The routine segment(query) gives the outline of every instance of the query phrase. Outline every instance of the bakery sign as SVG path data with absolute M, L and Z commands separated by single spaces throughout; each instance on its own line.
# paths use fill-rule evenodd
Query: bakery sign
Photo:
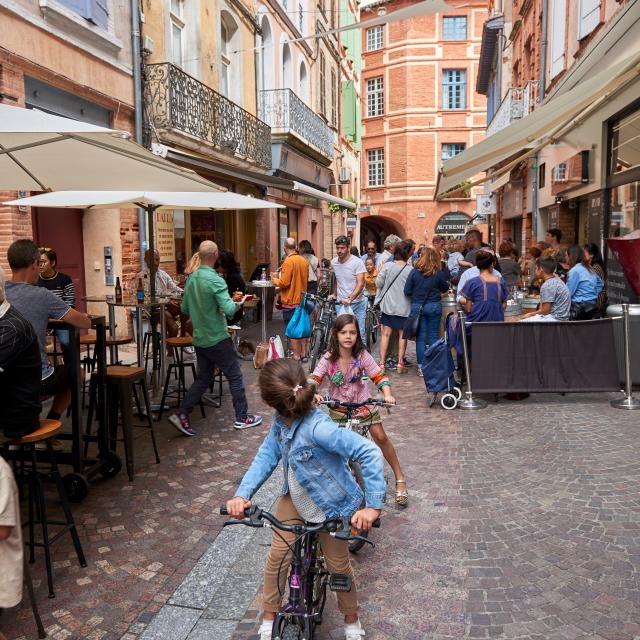
M 463 237 L 470 222 L 470 217 L 465 214 L 457 212 L 453 212 L 443 215 L 436 224 L 434 234 L 450 237 Z
M 174 225 L 174 215 L 173 211 L 156 211 L 156 248 L 160 255 L 160 263 L 175 262 L 175 248 Z

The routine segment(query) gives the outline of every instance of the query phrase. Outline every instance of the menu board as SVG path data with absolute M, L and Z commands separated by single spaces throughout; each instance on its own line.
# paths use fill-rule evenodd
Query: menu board
M 174 215 L 172 211 L 158 211 L 156 214 L 156 248 L 160 255 L 160 263 L 171 263 L 175 261 Z
M 607 288 L 607 295 L 609 304 L 636 303 L 640 300 L 633 291 L 626 278 L 619 263 L 611 249 L 607 248 L 606 272 Z

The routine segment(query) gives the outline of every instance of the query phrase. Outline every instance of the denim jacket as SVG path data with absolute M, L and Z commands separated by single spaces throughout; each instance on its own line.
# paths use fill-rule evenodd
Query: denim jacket
M 384 478 L 382 453 L 374 443 L 353 432 L 341 428 L 320 410 L 315 409 L 302 418 L 294 421 L 288 428 L 279 414 L 275 413 L 271 428 L 243 479 L 235 495 L 249 500 L 276 468 L 281 459 L 283 464 L 284 480 L 281 496 L 289 492 L 287 479 L 289 466 L 300 484 L 328 518 L 349 516 L 359 508 L 363 497 L 363 492 L 354 480 L 347 464 L 347 458 L 360 462 L 365 486 L 365 502 L 367 507 L 381 509 L 385 500 L 386 487 Z

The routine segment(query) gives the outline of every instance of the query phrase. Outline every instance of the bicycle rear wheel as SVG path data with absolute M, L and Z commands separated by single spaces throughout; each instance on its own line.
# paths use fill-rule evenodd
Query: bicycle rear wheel
M 323 347 L 323 331 L 321 327 L 315 327 L 311 336 L 309 354 L 309 371 L 311 374 L 314 370 Z
M 364 492 L 365 486 L 360 465 L 357 461 L 349 460 L 349 466 L 353 476 L 357 483 Z M 356 553 L 364 546 L 365 542 L 361 540 L 353 540 L 349 542 L 349 551 L 352 553 Z M 369 531 L 360 531 L 359 535 L 368 539 Z M 364 498 L 364 496 L 359 508 L 364 509 L 366 505 Z
M 279 635 L 280 640 L 300 640 L 301 636 L 301 631 L 298 625 L 292 624 L 287 624 L 281 631 Z

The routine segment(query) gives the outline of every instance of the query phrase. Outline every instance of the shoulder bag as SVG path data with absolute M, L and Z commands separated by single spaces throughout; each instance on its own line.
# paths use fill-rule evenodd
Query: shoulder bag
M 374 308 L 376 311 L 380 310 L 381 303 L 384 298 L 386 294 L 404 270 L 408 264 L 405 264 L 402 268 L 396 275 L 390 283 L 385 289 L 381 295 L 380 299 L 374 304 Z

